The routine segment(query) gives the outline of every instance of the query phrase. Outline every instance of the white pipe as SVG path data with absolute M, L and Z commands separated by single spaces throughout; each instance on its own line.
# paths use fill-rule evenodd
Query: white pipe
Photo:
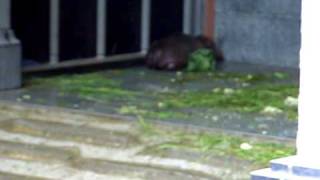
M 140 45 L 141 51 L 145 52 L 149 48 L 150 42 L 150 32 L 151 10 L 151 0 L 142 0 L 142 5 L 141 22 L 141 43 Z
M 60 0 L 50 0 L 50 40 L 50 50 L 49 54 L 50 58 L 50 62 L 51 64 L 55 64 L 59 62 L 59 22 L 60 4 Z
M 97 0 L 97 34 L 96 41 L 97 45 L 96 46 L 96 55 L 98 59 L 103 59 L 106 55 L 106 32 L 106 22 L 107 10 L 106 6 L 107 4 L 107 0 Z

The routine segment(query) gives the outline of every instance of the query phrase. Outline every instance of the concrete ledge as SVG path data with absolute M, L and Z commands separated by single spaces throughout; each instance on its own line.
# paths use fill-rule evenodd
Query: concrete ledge
M 10 89 L 15 88 L 17 88 L 21 86 L 21 46 L 20 42 L 16 39 L 12 30 L 8 29 L 0 29 L 0 90 Z
M 307 177 L 320 178 L 320 163 L 318 162 L 313 162 L 309 161 L 309 162 L 303 159 L 296 156 L 291 157 L 275 160 L 271 161 L 271 169 L 274 171 L 280 171 L 289 173 L 291 171 L 292 174 L 299 176 Z
M 274 160 L 270 162 L 271 164 L 271 168 L 267 169 L 258 170 L 251 173 L 252 177 L 253 180 L 285 179 L 292 180 L 290 179 L 299 180 L 301 179 L 306 180 L 311 180 L 320 179 L 320 163 L 315 161 L 307 161 L 304 159 L 300 157 L 296 156 L 291 156 L 293 157 L 290 157 Z
M 251 180 L 317 180 L 320 178 L 313 178 L 307 177 L 297 176 L 290 174 L 282 172 L 275 172 L 268 168 L 269 169 L 264 169 L 252 172 L 251 175 Z
M 268 169 L 264 169 L 255 171 L 251 173 L 252 178 L 250 179 L 255 180 L 277 180 L 282 176 L 278 173 L 274 173 L 269 167 Z

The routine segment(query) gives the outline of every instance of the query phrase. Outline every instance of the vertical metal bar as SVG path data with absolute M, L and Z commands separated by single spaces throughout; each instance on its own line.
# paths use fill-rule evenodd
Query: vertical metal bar
M 150 43 L 150 32 L 151 10 L 151 0 L 142 0 L 142 4 L 141 21 L 141 38 L 140 47 L 142 52 L 146 52 L 149 47 Z
M 193 2 L 195 3 L 194 6 L 195 13 L 194 16 L 194 29 L 193 31 L 195 35 L 201 35 L 202 33 L 202 28 L 203 12 L 203 7 L 204 1 L 202 0 L 197 0 Z
M 96 48 L 96 55 L 98 59 L 103 59 L 106 55 L 106 25 L 107 7 L 107 0 L 97 0 L 97 26 Z
M 50 39 L 49 37 L 50 45 L 50 50 L 49 54 L 50 58 L 50 64 L 57 64 L 59 61 L 59 22 L 60 4 L 60 0 L 50 0 Z
M 192 31 L 191 27 L 192 21 L 192 0 L 184 0 L 183 15 L 183 33 L 186 34 L 191 34 Z

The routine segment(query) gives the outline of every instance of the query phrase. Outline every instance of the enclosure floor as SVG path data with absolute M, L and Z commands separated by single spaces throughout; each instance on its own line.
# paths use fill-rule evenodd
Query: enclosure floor
M 30 86 L 17 90 L 0 92 L 0 99 L 12 101 L 61 107 L 75 109 L 79 109 L 88 112 L 96 112 L 110 114 L 119 114 L 119 109 L 124 105 L 128 106 L 143 103 L 149 101 L 153 98 L 148 95 L 152 92 L 171 91 L 178 92 L 182 92 L 186 90 L 191 91 L 201 91 L 205 89 L 213 89 L 217 87 L 235 88 L 236 84 L 228 82 L 223 80 L 212 83 L 205 78 L 189 82 L 179 83 L 171 83 L 176 76 L 176 72 L 162 72 L 150 70 L 143 67 L 132 67 L 124 69 L 109 69 L 104 72 L 108 78 L 121 81 L 123 89 L 133 91 L 142 92 L 143 96 L 139 99 L 131 100 L 127 99 L 123 100 L 107 102 L 102 102 L 98 100 L 79 97 L 76 93 L 69 94 L 58 92 L 53 87 L 44 87 Z M 168 118 L 160 120 L 168 123 L 218 129 L 268 136 L 273 136 L 283 138 L 295 139 L 297 128 L 297 122 L 288 120 L 283 116 L 268 116 L 257 113 L 246 113 L 232 112 L 221 109 L 212 108 L 208 109 L 187 109 L 188 118 Z M 229 63 L 220 69 L 224 72 L 234 72 L 257 73 L 265 72 L 269 73 L 276 72 L 287 72 L 291 78 L 272 83 L 298 84 L 298 72 L 294 70 L 244 64 L 242 63 Z M 120 114 L 123 116 L 136 117 L 136 115 L 128 115 Z M 154 120 L 158 121 L 160 119 L 150 118 L 150 121 Z
M 148 134 L 149 125 L 144 123 L 155 122 L 156 128 L 168 133 L 180 130 L 185 133 L 192 132 L 226 133 L 244 137 L 244 142 L 253 137 L 260 142 L 264 140 L 276 140 L 276 142 L 293 143 L 297 127 L 297 121 L 290 121 L 283 116 L 268 116 L 257 113 L 242 113 L 213 108 L 207 109 L 188 109 L 186 118 L 168 118 L 164 119 L 148 118 L 142 119 L 133 114 L 127 114 L 119 113 L 119 108 L 152 101 L 151 93 L 163 90 L 177 92 L 182 92 L 186 90 L 195 92 L 219 87 L 234 88 L 236 84 L 225 81 L 209 81 L 205 78 L 183 83 L 172 83 L 173 79 L 178 75 L 174 72 L 162 72 L 149 70 L 143 67 L 132 67 L 128 69 L 110 69 L 103 72 L 106 78 L 121 81 L 121 88 L 143 93 L 140 98 L 115 100 L 108 102 L 84 98 L 76 94 L 70 94 L 59 91 L 54 87 L 30 85 L 18 90 L 4 91 L 0 93 L 0 179 L 129 179 L 166 179 L 170 180 L 207 179 L 249 179 L 250 171 L 261 168 L 251 162 L 230 156 L 209 154 L 189 148 L 182 148 L 166 150 L 166 142 L 171 140 L 162 135 L 155 138 Z M 223 68 L 223 72 L 236 71 L 249 73 L 272 72 L 284 71 L 280 69 L 234 64 Z M 298 80 L 297 72 L 289 70 L 290 78 L 272 83 L 296 84 Z M 159 149 L 154 148 L 163 144 L 165 145 Z M 141 131 L 141 126 L 146 126 Z

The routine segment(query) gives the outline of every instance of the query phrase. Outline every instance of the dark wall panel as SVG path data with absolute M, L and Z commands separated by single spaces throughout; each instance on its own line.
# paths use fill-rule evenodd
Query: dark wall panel
M 107 50 L 108 54 L 115 54 L 131 52 L 135 52 L 139 51 L 140 47 L 140 25 L 141 25 L 140 21 L 141 17 L 140 13 L 141 9 L 141 0 L 110 0 L 108 5 L 108 9 L 107 32 L 108 32 L 107 39 Z
M 74 59 L 81 58 L 95 57 L 96 51 L 96 0 L 65 0 L 61 2 L 60 7 L 61 11 L 60 16 L 60 58 L 64 60 Z
M 33 61 L 42 62 L 46 62 L 49 57 L 49 1 L 39 0 L 32 0 L 32 4 L 30 1 L 18 0 L 12 0 L 12 26 L 15 31 L 17 37 L 21 40 L 23 49 L 23 57 L 25 65 Z
M 152 15 L 151 22 L 152 20 L 151 27 L 151 40 L 156 40 L 165 37 L 174 33 L 181 33 L 183 28 L 183 0 L 152 0 Z

